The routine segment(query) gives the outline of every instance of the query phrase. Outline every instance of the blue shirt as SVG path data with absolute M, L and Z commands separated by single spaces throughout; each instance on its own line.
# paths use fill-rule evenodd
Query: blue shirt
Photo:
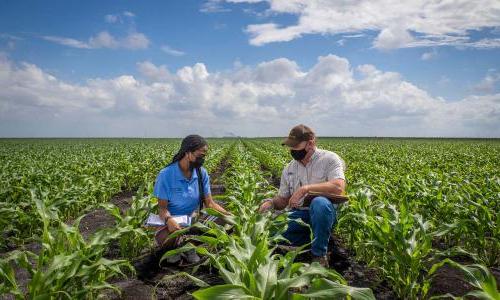
M 195 169 L 193 170 L 191 178 L 187 179 L 182 172 L 178 162 L 177 162 L 162 169 L 157 176 L 154 188 L 154 196 L 160 199 L 169 201 L 167 208 L 171 215 L 191 215 L 199 206 L 199 198 L 198 175 Z M 202 179 L 202 184 L 205 196 L 211 193 L 210 186 L 209 175 L 205 168 L 201 167 Z

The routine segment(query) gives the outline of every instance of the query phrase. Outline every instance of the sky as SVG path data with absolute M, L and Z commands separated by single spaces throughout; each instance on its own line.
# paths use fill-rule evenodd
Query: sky
M 427 0 L 411 1 L 373 0 L 328 1 L 322 0 L 92 1 L 24 1 L 1 0 L 0 5 L 0 137 L 180 137 L 194 133 L 212 137 L 231 136 L 286 136 L 292 126 L 302 123 L 310 126 L 321 136 L 500 137 L 500 1 L 496 0 Z

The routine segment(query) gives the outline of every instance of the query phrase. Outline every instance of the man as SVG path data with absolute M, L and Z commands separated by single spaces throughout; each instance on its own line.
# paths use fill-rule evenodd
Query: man
M 344 175 L 345 165 L 343 161 L 336 153 L 316 148 L 316 134 L 307 126 L 301 124 L 292 128 L 288 137 L 282 143 L 290 148 L 291 155 L 294 159 L 285 167 L 282 173 L 278 195 L 271 199 L 267 199 L 259 208 L 260 213 L 274 208 L 280 210 L 288 206 L 292 209 L 290 219 L 300 218 L 311 226 L 314 238 L 312 242 L 311 249 L 313 260 L 318 262 L 328 268 L 327 248 L 331 230 L 336 221 L 337 204 L 332 204 L 327 198 L 320 196 L 313 198 L 309 207 L 302 207 L 304 196 L 310 192 L 329 193 L 340 195 L 344 193 L 346 184 Z M 292 220 L 288 223 L 288 228 L 284 235 L 294 246 L 302 245 L 310 241 L 309 229 Z

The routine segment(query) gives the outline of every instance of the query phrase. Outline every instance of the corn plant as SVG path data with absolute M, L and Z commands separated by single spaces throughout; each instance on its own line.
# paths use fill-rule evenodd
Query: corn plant
M 473 297 L 478 299 L 493 300 L 500 299 L 500 293 L 497 287 L 496 279 L 490 271 L 484 266 L 479 264 L 469 265 L 462 265 L 450 259 L 445 259 L 433 266 L 428 274 L 434 275 L 439 268 L 446 264 L 458 269 L 464 274 L 464 278 L 466 282 L 473 286 L 475 290 L 469 292 L 463 297 Z M 450 294 L 449 294 L 432 297 L 432 299 L 444 298 L 463 299 L 462 297 L 456 297 Z
M 146 196 L 144 186 L 140 187 L 135 197 L 133 195 L 131 207 L 124 212 L 123 215 L 118 207 L 110 203 L 100 205 L 107 210 L 115 219 L 115 226 L 120 229 L 122 233 L 118 239 L 119 243 L 120 251 L 122 257 L 132 258 L 138 256 L 142 250 L 152 246 L 152 239 L 154 232 L 145 228 L 144 227 L 144 222 L 153 208 L 152 186 L 151 182 L 147 189 L 150 192 Z
M 125 260 L 107 260 L 103 255 L 110 241 L 119 237 L 124 232 L 119 229 L 102 230 L 92 235 L 89 241 L 85 241 L 78 228 L 81 217 L 70 226 L 60 221 L 56 212 L 48 210 L 43 200 L 36 197 L 34 190 L 32 196 L 43 224 L 41 240 L 42 247 L 40 253 L 36 254 L 30 251 L 23 251 L 17 250 L 12 252 L 5 258 L 0 261 L 0 292 L 12 294 L 17 299 L 49 299 L 53 298 L 70 299 L 86 299 L 95 297 L 100 289 L 109 289 L 118 290 L 107 282 L 111 278 L 117 276 L 125 276 L 124 270 L 133 271 L 131 265 Z M 26 292 L 16 281 L 14 267 L 26 269 L 31 279 L 26 287 Z M 55 223 L 55 227 L 50 225 Z
M 178 144 L 177 140 L 160 141 L 96 139 L 84 140 L 37 140 L 1 141 L 0 154 L 0 215 L 1 235 L 12 243 L 19 245 L 33 236 L 41 234 L 41 221 L 34 205 L 29 202 L 31 188 L 38 194 L 47 194 L 46 206 L 56 208 L 62 220 L 72 219 L 86 211 L 110 200 L 112 196 L 123 190 L 135 189 L 145 182 L 152 182 L 160 169 L 167 164 Z

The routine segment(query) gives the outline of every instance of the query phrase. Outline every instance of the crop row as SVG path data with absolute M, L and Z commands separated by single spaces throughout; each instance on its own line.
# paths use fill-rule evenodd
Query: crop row
M 222 218 L 226 223 L 225 227 L 212 222 L 194 225 L 205 234 L 191 238 L 191 242 L 181 248 L 167 252 L 163 258 L 195 248 L 199 254 L 209 257 L 208 262 L 217 269 L 225 284 L 210 286 L 188 274 L 181 274 L 189 277 L 204 288 L 192 294 L 197 299 L 316 299 L 335 298 L 374 299 L 370 289 L 347 286 L 345 280 L 337 272 L 323 268 L 317 263 L 310 264 L 294 262 L 301 249 L 283 255 L 275 253 L 277 243 L 284 241 L 280 234 L 286 229 L 287 213 L 273 218 L 270 213 L 260 214 L 256 211 L 263 199 L 275 193 L 275 188 L 269 185 L 262 174 L 259 161 L 246 150 L 242 143 L 238 144 L 230 154 L 230 167 L 223 176 L 228 192 L 223 199 L 232 213 L 232 216 L 224 216 L 208 209 L 207 212 Z M 195 241 L 202 245 L 194 246 Z
M 499 203 L 500 181 L 497 166 L 500 156 L 498 144 L 485 142 L 481 143 L 438 141 L 396 141 L 380 142 L 346 139 L 321 139 L 318 147 L 336 152 L 348 163 L 346 175 L 351 203 L 341 209 L 337 232 L 344 237 L 359 259 L 378 269 L 382 278 L 388 280 L 399 297 L 412 299 L 425 297 L 429 291 L 430 285 L 436 269 L 432 266 L 444 258 L 459 255 L 469 256 L 471 260 L 486 266 L 498 266 L 500 257 Z M 290 160 L 286 148 L 280 147 L 278 140 L 268 141 L 249 142 L 251 149 L 275 176 L 280 176 L 284 161 Z M 491 274 L 479 272 L 485 281 Z

